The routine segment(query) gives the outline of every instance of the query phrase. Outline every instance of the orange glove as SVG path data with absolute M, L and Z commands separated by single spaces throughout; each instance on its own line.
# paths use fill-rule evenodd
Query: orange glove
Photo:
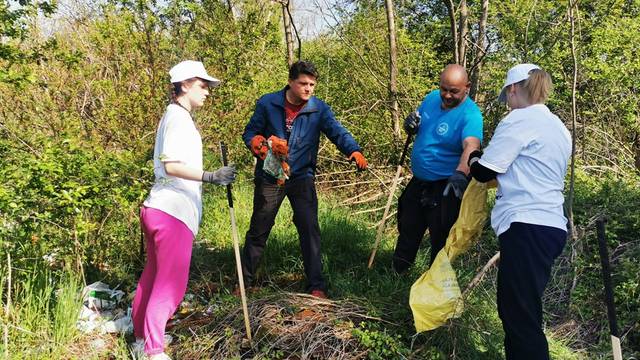
M 281 164 L 282 168 L 284 173 L 287 177 L 290 176 L 290 167 L 286 161 L 282 161 Z
M 250 148 L 253 154 L 257 157 L 263 160 L 266 158 L 268 150 L 266 139 L 261 135 L 256 135 L 251 139 L 250 144 Z
M 287 141 L 273 135 L 267 140 L 271 141 L 271 149 L 274 155 L 281 157 L 287 157 L 288 155 L 288 150 Z
M 360 152 L 356 151 L 350 155 L 350 156 L 348 160 L 350 161 L 355 160 L 358 170 L 363 170 L 367 169 L 368 165 L 366 158 Z

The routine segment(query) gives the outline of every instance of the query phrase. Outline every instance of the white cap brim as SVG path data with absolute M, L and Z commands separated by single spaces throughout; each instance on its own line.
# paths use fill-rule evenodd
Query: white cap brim
M 200 78 L 208 82 L 208 85 L 211 87 L 215 87 L 219 86 L 221 82 L 219 79 L 209 76 L 203 77 L 205 76 L 201 76 L 197 77 Z
M 519 64 L 513 67 L 507 72 L 506 79 L 498 99 L 499 102 L 507 102 L 507 89 L 509 85 L 515 84 L 528 78 L 531 71 L 535 69 L 540 69 L 540 67 L 534 64 L 525 63 L 527 64 Z

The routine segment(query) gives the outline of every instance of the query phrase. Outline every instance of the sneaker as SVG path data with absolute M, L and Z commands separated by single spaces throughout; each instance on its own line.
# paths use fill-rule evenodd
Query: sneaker
M 171 359 L 167 354 L 163 352 L 163 353 L 153 355 L 149 356 L 148 360 L 171 360 Z
M 310 292 L 310 295 L 321 299 L 326 299 L 328 298 L 326 293 L 325 292 L 325 291 L 319 289 L 315 289 Z
M 132 354 L 134 359 L 145 359 L 146 354 L 144 352 L 144 343 L 145 345 L 144 339 L 136 338 L 135 342 L 130 345 L 130 350 Z M 164 334 L 164 345 L 165 347 L 169 345 L 173 342 L 173 337 L 168 334 Z
M 134 359 L 144 359 L 146 355 L 145 356 L 144 349 L 144 340 L 140 339 L 136 339 L 136 341 L 130 345 L 130 351 L 133 358 Z

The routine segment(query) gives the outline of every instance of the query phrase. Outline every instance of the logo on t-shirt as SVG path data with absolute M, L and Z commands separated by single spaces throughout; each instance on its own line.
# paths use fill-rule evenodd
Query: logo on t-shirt
M 436 130 L 439 135 L 444 135 L 448 132 L 449 128 L 448 124 L 443 122 L 438 125 Z

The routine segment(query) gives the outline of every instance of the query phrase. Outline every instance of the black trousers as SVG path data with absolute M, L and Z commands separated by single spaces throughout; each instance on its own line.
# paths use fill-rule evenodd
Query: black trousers
M 413 177 L 399 198 L 397 217 L 399 234 L 393 258 L 393 267 L 396 272 L 401 273 L 407 270 L 414 262 L 421 242 L 427 229 L 429 230 L 431 245 L 431 260 L 430 265 L 434 261 L 437 254 L 444 246 L 450 230 L 458 217 L 461 202 L 452 191 L 446 196 L 442 195 L 447 183 L 446 179 L 435 181 L 423 181 Z
M 326 285 L 322 273 L 322 266 L 320 250 L 320 230 L 318 220 L 318 202 L 314 179 L 310 177 L 302 179 L 287 181 L 284 186 L 279 186 L 259 178 L 255 178 L 255 184 L 252 215 L 249 229 L 246 235 L 243 253 L 243 272 L 246 284 L 252 284 L 259 261 L 263 253 L 270 232 L 274 224 L 277 213 L 285 197 L 289 199 L 293 212 L 293 221 L 298 231 L 306 278 L 308 291 L 318 289 L 326 291 Z
M 548 346 L 542 327 L 542 295 L 550 277 L 551 268 L 554 261 L 561 253 L 566 241 L 566 232 L 560 229 L 552 227 L 515 222 L 511 224 L 509 229 L 499 236 L 501 256 L 499 264 L 497 298 L 499 315 L 502 321 L 505 334 L 505 353 L 507 359 L 528 360 L 544 360 L 549 359 Z

